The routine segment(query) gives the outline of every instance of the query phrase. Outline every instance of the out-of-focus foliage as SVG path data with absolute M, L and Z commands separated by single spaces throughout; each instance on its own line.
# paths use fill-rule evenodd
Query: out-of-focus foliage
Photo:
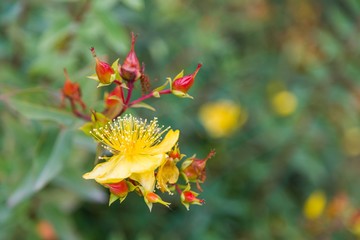
M 359 233 L 360 225 L 360 191 L 358 185 L 360 166 L 360 81 L 360 4 L 358 0 L 282 1 L 260 0 L 195 1 L 163 0 L 149 1 L 141 0 L 15 1 L 0 2 L 0 230 L 0 239 L 54 239 L 54 234 L 59 239 L 301 239 L 317 238 L 347 239 Z M 129 196 L 122 205 L 107 206 L 107 193 L 93 182 L 83 180 L 81 176 L 93 167 L 97 145 L 77 129 L 84 123 L 72 115 L 69 110 L 60 108 L 60 89 L 64 81 L 63 68 L 67 68 L 71 79 L 80 84 L 84 100 L 88 106 L 102 105 L 102 100 L 94 82 L 85 77 L 94 72 L 94 64 L 89 48 L 93 46 L 101 58 L 115 59 L 127 53 L 131 30 L 139 35 L 136 50 L 140 61 L 144 61 L 154 87 L 161 85 L 166 77 L 173 77 L 184 68 L 190 73 L 200 61 L 203 66 L 190 93 L 196 99 L 179 101 L 173 96 L 164 96 L 166 101 L 149 100 L 158 112 L 143 110 L 138 112 L 144 117 L 158 116 L 161 123 L 182 130 L 181 151 L 191 157 L 193 148 L 201 158 L 214 146 L 218 154 L 208 162 L 207 182 L 203 186 L 206 205 L 192 208 L 189 212 L 179 204 L 171 205 L 172 211 L 157 205 L 150 214 L 140 198 Z M 238 105 L 246 115 L 246 122 L 240 124 L 225 136 L 216 138 L 200 123 L 199 112 L 205 104 L 225 99 Z M 318 192 L 324 194 L 312 201 L 310 218 L 305 214 L 304 205 L 311 205 L 311 196 Z

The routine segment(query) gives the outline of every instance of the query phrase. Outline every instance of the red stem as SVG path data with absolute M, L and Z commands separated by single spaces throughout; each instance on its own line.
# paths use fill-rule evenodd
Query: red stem
M 124 103 L 124 105 L 127 105 L 129 102 L 131 98 L 132 92 L 134 88 L 134 84 L 131 80 L 128 84 L 128 89 L 129 87 L 127 97 Z
M 179 184 L 175 184 L 175 187 L 179 195 L 183 194 L 182 193 L 182 191 L 178 185 Z
M 154 97 L 153 93 L 150 93 L 135 100 L 128 104 L 127 104 L 130 99 L 129 96 L 131 97 L 132 88 L 129 87 L 129 92 L 126 100 L 122 109 L 119 113 L 115 118 L 122 115 L 126 110 L 132 106 L 149 98 Z M 172 90 L 168 89 L 166 90 L 159 91 L 160 96 L 161 95 L 166 94 L 170 94 Z
M 71 104 L 71 108 L 74 115 L 86 121 L 90 121 L 92 119 L 88 116 L 83 114 L 77 110 L 75 103 L 72 99 L 69 99 Z
M 143 96 L 138 99 L 133 101 L 129 104 L 128 103 L 128 107 L 132 107 L 131 106 L 143 101 L 149 98 L 154 97 L 153 92 L 148 94 L 144 96 Z M 166 94 L 170 94 L 171 92 L 171 90 L 169 89 L 165 89 L 167 90 L 163 90 L 158 93 L 161 95 Z
M 124 98 L 124 94 L 122 86 L 121 88 L 122 83 L 118 80 L 114 80 L 114 82 L 120 86 L 121 92 L 121 99 L 124 104 L 125 99 Z

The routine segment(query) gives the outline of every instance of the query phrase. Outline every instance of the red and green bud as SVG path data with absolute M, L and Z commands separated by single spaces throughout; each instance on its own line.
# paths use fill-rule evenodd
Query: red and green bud
M 124 197 L 128 194 L 129 190 L 128 184 L 127 184 L 126 180 L 123 180 L 117 183 L 112 183 L 106 184 L 108 187 L 111 193 L 115 195 L 120 197 Z
M 65 98 L 69 99 L 72 103 L 78 102 L 84 110 L 86 107 L 86 106 L 84 102 L 82 101 L 81 96 L 81 90 L 79 84 L 77 83 L 72 82 L 70 79 L 66 69 L 64 69 L 65 80 L 64 85 L 62 89 L 62 96 L 63 100 L 62 101 L 63 103 Z
M 199 194 L 193 191 L 188 190 L 191 188 L 187 187 L 181 194 L 181 200 L 182 204 L 186 207 L 187 210 L 189 210 L 189 206 L 190 204 L 201 205 L 205 203 L 205 201 L 206 200 L 197 198 L 197 197 Z
M 147 192 L 149 193 L 145 193 L 144 199 L 149 208 L 150 212 L 152 208 L 152 204 L 155 203 L 159 203 L 167 207 L 169 207 L 170 203 L 164 201 L 156 194 L 152 192 Z
M 188 181 L 194 181 L 198 183 L 203 183 L 206 179 L 206 165 L 208 160 L 215 155 L 215 151 L 213 150 L 212 149 L 205 159 L 198 159 L 194 157 L 185 160 L 182 165 L 182 172 L 185 176 Z M 200 191 L 202 191 L 202 190 L 199 184 L 197 186 Z
M 176 95 L 182 97 L 186 96 L 187 93 L 192 86 L 194 82 L 196 76 L 198 72 L 202 66 L 203 65 L 199 63 L 196 69 L 192 74 L 177 78 L 174 79 L 172 83 L 172 93 Z
M 120 103 L 123 103 L 123 92 L 121 86 L 117 85 L 110 93 L 105 94 L 105 104 L 107 108 L 113 107 L 114 106 Z
M 173 148 L 168 154 L 169 158 L 173 158 L 171 159 L 176 160 L 176 162 L 180 160 L 181 160 L 182 157 L 186 155 L 180 153 L 180 150 L 177 143 Z
M 136 40 L 136 37 L 134 33 L 132 33 L 132 40 L 131 47 L 130 51 L 125 59 L 124 63 L 121 65 L 119 65 L 119 72 L 121 76 L 124 80 L 133 82 L 140 78 L 142 74 L 142 70 L 138 59 L 135 52 L 134 48 Z
M 110 192 L 109 206 L 115 201 L 119 198 L 121 203 L 127 196 L 127 195 L 131 190 L 126 180 L 123 180 L 117 183 L 113 183 L 105 184 L 105 186 L 109 188 Z
M 77 83 L 73 83 L 70 79 L 66 69 L 64 69 L 65 80 L 64 85 L 62 89 L 62 93 L 63 93 L 65 97 L 72 98 L 80 98 L 81 96 L 80 88 L 78 84 Z
M 96 65 L 95 68 L 96 74 L 100 83 L 105 84 L 110 84 L 111 82 L 111 77 L 115 72 L 113 68 L 109 64 L 98 59 L 98 58 L 96 55 L 95 49 L 93 47 L 89 50 L 91 50 L 92 54 L 96 61 Z

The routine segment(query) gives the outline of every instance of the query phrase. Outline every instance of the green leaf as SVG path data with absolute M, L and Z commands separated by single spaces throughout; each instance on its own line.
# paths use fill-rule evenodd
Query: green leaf
M 149 105 L 145 103 L 142 102 L 135 104 L 130 107 L 137 108 L 144 108 L 154 111 L 156 111 L 156 109 Z
M 63 129 L 58 134 L 50 155 L 47 150 L 49 148 L 48 144 L 53 144 L 49 142 L 42 147 L 46 150 L 41 153 L 38 159 L 34 159 L 34 162 L 32 168 L 28 174 L 23 180 L 19 187 L 17 187 L 13 193 L 9 197 L 7 202 L 8 206 L 13 207 L 26 199 L 36 192 L 40 190 L 58 174 L 62 170 L 64 163 L 67 159 L 72 145 L 72 131 Z
M 98 184 L 94 181 L 90 181 L 80 178 L 85 173 L 79 168 L 74 169 L 73 166 L 65 166 L 64 173 L 60 175 L 54 180 L 54 184 L 58 185 L 72 192 L 84 200 L 104 203 L 106 201 L 107 197 L 104 191 L 102 186 Z
M 40 105 L 32 103 L 14 99 L 10 99 L 9 103 L 10 107 L 11 107 L 25 117 L 32 120 L 46 120 L 53 121 L 60 124 L 68 126 L 73 126 L 77 119 L 76 117 L 69 113 L 59 110 L 55 108 L 47 107 Z
M 72 145 L 72 132 L 68 130 L 62 130 L 59 134 L 56 141 L 51 154 L 39 175 L 35 184 L 35 190 L 39 190 L 42 188 L 51 180 L 63 169 L 64 163 L 68 156 Z
M 141 11 L 144 7 L 144 1 L 142 0 L 122 0 L 122 2 L 130 8 L 137 11 Z

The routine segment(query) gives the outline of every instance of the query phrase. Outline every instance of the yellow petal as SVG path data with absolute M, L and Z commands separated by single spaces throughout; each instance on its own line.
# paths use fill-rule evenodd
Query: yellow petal
M 145 172 L 139 173 L 134 173 L 129 177 L 132 179 L 139 182 L 144 188 L 147 192 L 153 192 L 155 184 L 155 178 L 154 171 L 149 171 Z
M 134 155 L 125 160 L 129 162 L 129 164 L 131 173 L 140 173 L 148 171 L 153 171 L 157 168 L 165 161 L 166 157 L 165 153 L 161 153 L 163 154 L 151 155 Z
M 167 186 L 167 183 L 173 184 L 177 182 L 179 175 L 179 171 L 174 162 L 169 160 L 159 168 L 156 179 L 157 179 L 158 186 L 162 192 L 166 191 L 170 191 Z
M 130 176 L 131 172 L 131 168 L 132 166 L 131 162 L 125 160 L 124 156 L 120 155 L 115 155 L 112 157 L 107 161 L 103 163 L 97 164 L 93 170 L 83 175 L 83 178 L 88 179 L 94 179 L 98 182 L 103 184 L 104 183 L 111 183 L 118 182 Z
M 178 141 L 179 135 L 179 130 L 173 131 L 174 130 L 169 130 L 169 131 L 164 138 L 161 143 L 153 147 L 152 147 L 148 150 L 146 150 L 145 154 L 154 155 L 169 152 L 176 143 Z

